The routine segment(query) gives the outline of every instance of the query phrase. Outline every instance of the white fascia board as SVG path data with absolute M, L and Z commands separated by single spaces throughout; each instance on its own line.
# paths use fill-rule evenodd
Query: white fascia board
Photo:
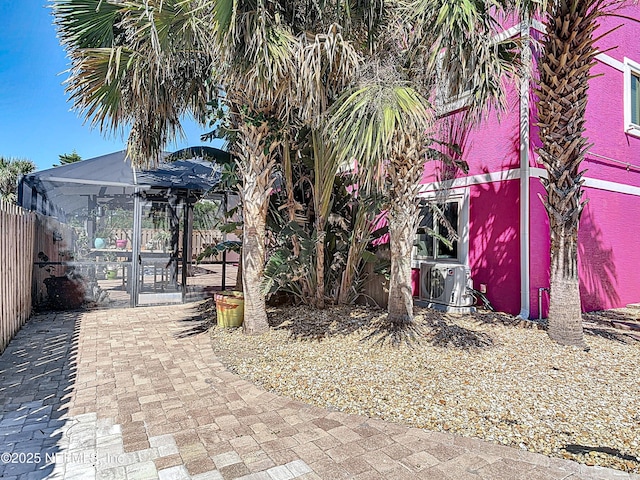
M 533 29 L 541 33 L 546 33 L 546 27 L 543 23 L 536 19 L 532 19 L 531 21 L 531 25 Z
M 520 169 L 507 170 L 458 178 L 454 180 L 424 184 L 417 197 L 424 198 L 432 197 L 438 192 L 445 190 L 450 190 L 463 189 L 471 186 L 506 181 L 515 180 L 520 178 Z M 640 196 L 640 187 L 636 186 L 587 177 L 584 177 L 584 187 L 608 191 L 618 193 Z M 548 178 L 547 172 L 544 168 L 536 167 L 531 167 L 529 175 L 533 178 Z M 454 191 L 450 194 L 456 194 L 461 192 Z
M 434 192 L 459 188 L 465 188 L 470 186 L 519 179 L 520 177 L 520 169 L 511 169 L 502 171 L 492 172 L 448 180 L 444 181 L 425 184 L 420 189 L 418 196 L 422 197 L 429 196 L 429 192 Z
M 606 54 L 602 53 L 596 56 L 596 59 L 605 64 L 621 72 L 625 72 L 625 64 L 610 56 Z
M 493 37 L 492 40 L 497 43 L 505 40 L 511 38 L 515 37 L 521 34 L 522 23 L 519 23 L 501 32 Z
M 625 184 L 587 177 L 585 177 L 583 186 L 589 188 L 618 193 L 626 194 L 636 196 L 640 196 L 640 187 Z M 531 168 L 531 176 L 537 178 L 548 178 L 547 171 L 543 168 L 533 167 L 535 168 Z

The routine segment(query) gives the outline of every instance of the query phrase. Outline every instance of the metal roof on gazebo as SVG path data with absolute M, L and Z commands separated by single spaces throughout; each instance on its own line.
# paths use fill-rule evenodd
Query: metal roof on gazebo
M 69 213 L 86 206 L 86 197 L 94 195 L 102 197 L 130 195 L 137 189 L 169 189 L 173 191 L 190 191 L 191 195 L 200 196 L 210 190 L 219 182 L 220 174 L 219 164 L 230 162 L 230 156 L 227 152 L 209 147 L 191 147 L 172 154 L 163 154 L 163 158 L 169 160 L 159 164 L 157 168 L 144 171 L 133 166 L 125 151 L 121 151 L 26 175 L 21 179 L 19 191 L 19 203 L 25 208 L 47 214 Z

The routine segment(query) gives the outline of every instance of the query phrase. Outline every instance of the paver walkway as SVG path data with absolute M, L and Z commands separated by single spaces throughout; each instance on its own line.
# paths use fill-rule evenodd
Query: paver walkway
M 368 418 L 323 410 L 268 393 L 227 371 L 213 353 L 208 335 L 180 336 L 194 324 L 195 309 L 190 305 L 41 315 L 33 317 L 0 358 L 0 474 L 1 478 L 128 479 L 228 479 L 263 480 L 356 478 L 361 479 L 613 479 L 640 479 L 637 475 L 584 465 L 465 438 L 408 428 Z

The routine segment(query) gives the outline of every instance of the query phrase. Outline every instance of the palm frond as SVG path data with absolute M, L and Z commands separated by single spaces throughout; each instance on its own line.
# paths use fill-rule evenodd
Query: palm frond
M 412 58 L 421 57 L 427 59 L 422 62 L 415 62 L 422 71 L 414 73 L 425 75 L 426 82 L 442 90 L 446 97 L 453 98 L 466 91 L 468 95 L 470 111 L 474 113 L 469 119 L 477 120 L 481 114 L 486 113 L 487 106 L 501 109 L 504 105 L 504 90 L 502 82 L 505 77 L 516 72 L 515 51 L 516 44 L 511 39 L 499 40 L 497 36 L 502 30 L 500 20 L 506 17 L 514 3 L 507 0 L 465 0 L 458 2 L 451 2 L 447 0 L 412 0 L 405 5 L 405 13 L 415 26 L 411 42 Z
M 51 5 L 60 40 L 63 46 L 74 49 L 79 48 L 99 48 L 110 47 L 119 43 L 123 40 L 122 36 L 124 32 L 120 31 L 117 27 L 122 6 L 112 1 L 80 0 L 53 0 Z
M 302 35 L 299 39 L 297 54 L 298 67 L 295 82 L 298 87 L 298 103 L 300 107 L 300 115 L 305 123 L 318 127 L 322 116 L 331 104 L 355 78 L 362 60 L 352 44 L 344 38 L 340 32 L 340 27 L 334 24 L 329 28 L 327 33 L 317 34 L 310 38 L 306 35 Z
M 379 185 L 384 178 L 384 163 L 391 155 L 394 138 L 399 135 L 425 136 L 432 122 L 430 103 L 408 83 L 390 80 L 388 75 L 383 75 L 357 86 L 341 96 L 329 113 L 324 132 L 335 150 L 339 164 L 355 160 L 359 171 L 363 176 L 363 187 L 369 187 L 375 184 Z
M 36 169 L 36 165 L 31 160 L 16 158 L 8 158 L 0 156 L 0 200 L 2 200 L 13 203 L 16 199 L 18 179 L 22 176 L 32 172 Z
M 277 109 L 282 116 L 288 115 L 291 95 L 291 82 L 295 68 L 293 57 L 295 39 L 288 26 L 282 22 L 276 2 L 244 2 L 224 1 L 213 2 L 213 18 L 216 23 L 217 40 L 220 47 L 221 61 L 230 101 L 243 105 L 249 105 L 252 111 L 266 113 Z
M 211 10 L 205 0 L 132 0 L 125 2 L 114 0 L 91 1 L 87 0 L 53 0 L 53 9 L 60 38 L 71 59 L 67 89 L 74 106 L 91 125 L 105 131 L 118 132 L 130 125 L 131 131 L 128 141 L 129 156 L 135 164 L 148 166 L 155 163 L 167 142 L 181 134 L 180 118 L 189 111 L 199 119 L 209 97 L 215 44 L 212 40 L 213 22 L 207 20 Z

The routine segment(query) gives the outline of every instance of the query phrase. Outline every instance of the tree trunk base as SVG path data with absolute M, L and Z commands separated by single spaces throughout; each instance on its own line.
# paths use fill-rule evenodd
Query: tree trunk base
M 268 332 L 270 328 L 265 328 L 255 329 L 251 328 L 243 327 L 243 334 L 245 334 L 251 336 L 255 336 L 262 335 Z
M 365 339 L 376 339 L 376 343 L 381 344 L 387 343 L 393 346 L 399 346 L 403 344 L 410 346 L 418 342 L 423 333 L 421 328 L 410 316 L 406 315 L 388 315 L 386 319 L 370 334 Z
M 560 275 L 556 275 L 551 281 L 551 292 L 550 296 L 548 334 L 551 339 L 560 345 L 569 346 L 574 346 L 586 349 L 587 347 L 584 339 L 579 289 L 577 279 L 572 279 L 556 278 Z
M 402 328 L 410 326 L 413 324 L 413 316 L 407 313 L 401 314 L 396 314 L 388 313 L 388 320 L 389 324 L 397 328 Z

